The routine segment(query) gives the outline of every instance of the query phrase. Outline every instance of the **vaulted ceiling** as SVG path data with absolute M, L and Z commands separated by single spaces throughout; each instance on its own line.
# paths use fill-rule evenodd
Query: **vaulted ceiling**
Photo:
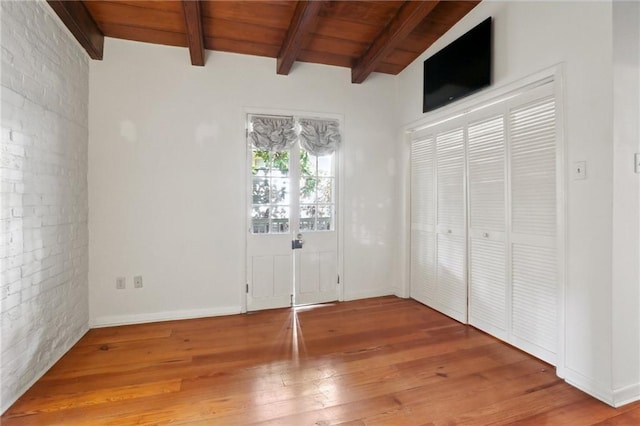
M 103 59 L 104 36 L 188 48 L 192 65 L 205 66 L 205 50 L 229 52 L 277 58 L 276 73 L 287 75 L 296 61 L 331 65 L 350 68 L 353 83 L 361 83 L 373 72 L 396 75 L 400 72 L 480 2 L 478 1 L 370 1 L 355 0 L 339 1 L 320 0 L 222 1 L 218 0 L 128 1 L 77 1 L 47 0 L 50 5 L 93 59 Z

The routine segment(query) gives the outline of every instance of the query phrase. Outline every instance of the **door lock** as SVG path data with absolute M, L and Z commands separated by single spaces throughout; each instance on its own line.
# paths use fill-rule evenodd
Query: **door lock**
M 302 234 L 300 233 L 298 233 L 295 240 L 292 240 L 292 249 L 301 249 L 303 246 L 304 241 L 302 239 Z

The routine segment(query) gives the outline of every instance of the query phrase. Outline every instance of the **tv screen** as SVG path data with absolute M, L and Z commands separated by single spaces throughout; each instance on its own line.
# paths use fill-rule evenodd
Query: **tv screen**
M 491 84 L 492 46 L 492 18 L 490 17 L 429 58 L 424 61 L 423 112 L 428 112 L 476 92 Z

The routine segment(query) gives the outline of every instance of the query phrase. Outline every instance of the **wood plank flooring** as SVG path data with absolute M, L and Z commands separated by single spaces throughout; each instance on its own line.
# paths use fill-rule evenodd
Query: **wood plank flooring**
M 1 417 L 1 425 L 154 425 L 158 424 L 223 425 L 263 424 L 268 425 L 475 425 L 498 424 L 537 425 L 640 425 L 640 402 L 615 410 L 557 379 L 554 368 L 481 332 L 450 319 L 414 301 L 390 297 L 358 301 L 260 312 L 253 314 L 116 327 L 90 330 L 60 361 Z

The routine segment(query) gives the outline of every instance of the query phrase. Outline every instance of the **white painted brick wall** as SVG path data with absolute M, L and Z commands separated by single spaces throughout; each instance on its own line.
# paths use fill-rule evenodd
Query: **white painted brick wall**
M 88 329 L 88 207 L 87 184 L 88 110 L 88 57 L 43 0 L 33 1 L 0 1 L 1 27 L 1 138 L 0 237 L 1 241 L 0 328 L 0 413 L 4 411 L 62 356 Z

